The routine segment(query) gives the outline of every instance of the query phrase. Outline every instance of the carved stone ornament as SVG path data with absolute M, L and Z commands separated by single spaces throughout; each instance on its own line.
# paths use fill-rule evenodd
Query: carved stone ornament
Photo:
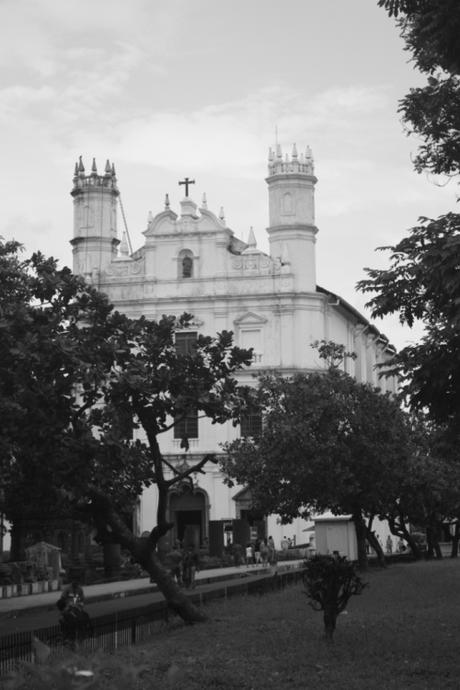
M 262 275 L 277 274 L 281 272 L 281 265 L 279 260 L 273 259 L 265 254 L 261 253 L 259 254 L 251 254 L 239 256 L 232 260 L 232 268 L 235 270 L 253 274 L 258 273 Z
M 145 273 L 145 265 L 144 258 L 134 261 L 123 261 L 113 262 L 108 266 L 104 272 L 105 275 L 110 276 L 139 275 Z

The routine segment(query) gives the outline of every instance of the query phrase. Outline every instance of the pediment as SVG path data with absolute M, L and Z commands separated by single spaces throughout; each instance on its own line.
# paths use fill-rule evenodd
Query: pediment
M 238 326 L 249 325 L 261 325 L 267 323 L 267 319 L 253 312 L 246 312 L 246 313 L 234 320 L 234 324 Z
M 252 495 L 250 489 L 247 487 L 245 487 L 241 489 L 232 497 L 232 500 L 236 501 L 247 502 L 252 502 Z
M 175 222 L 178 216 L 173 211 L 169 209 L 162 212 L 156 215 L 149 223 L 147 229 L 142 233 L 147 237 L 157 234 L 160 232 L 169 232 L 173 230 Z

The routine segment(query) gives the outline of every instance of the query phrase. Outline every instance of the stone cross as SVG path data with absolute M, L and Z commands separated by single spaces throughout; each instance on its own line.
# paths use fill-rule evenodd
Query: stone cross
M 191 180 L 187 177 L 184 177 L 186 178 L 182 181 L 180 181 L 178 182 L 179 186 L 184 185 L 185 185 L 185 197 L 188 197 L 188 189 L 189 185 L 194 184 L 195 184 L 195 180 Z

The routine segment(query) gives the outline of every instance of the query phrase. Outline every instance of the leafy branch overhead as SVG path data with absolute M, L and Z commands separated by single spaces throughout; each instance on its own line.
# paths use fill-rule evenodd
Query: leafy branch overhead
M 425 327 L 420 343 L 408 345 L 392 358 L 390 370 L 401 377 L 406 400 L 414 409 L 427 412 L 436 423 L 448 425 L 452 432 L 460 427 L 460 215 L 450 212 L 436 219 L 420 218 L 418 224 L 396 245 L 383 248 L 391 252 L 389 268 L 385 270 L 366 268 L 368 277 L 358 283 L 358 289 L 365 293 L 374 295 L 367 304 L 375 318 L 397 313 L 401 322 L 411 327 L 418 321 Z M 412 55 L 415 66 L 427 76 L 425 87 L 411 89 L 400 104 L 403 121 L 409 133 L 415 134 L 421 142 L 414 164 L 416 170 L 454 177 L 460 173 L 460 4 L 455 0 L 380 0 L 379 4 L 392 16 L 396 16 L 406 48 Z

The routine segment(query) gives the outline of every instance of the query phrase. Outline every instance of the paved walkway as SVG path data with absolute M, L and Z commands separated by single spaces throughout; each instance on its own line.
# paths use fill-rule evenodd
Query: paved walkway
M 107 613 L 145 607 L 154 602 L 163 600 L 163 596 L 147 577 L 139 579 L 85 586 L 86 609 L 91 617 L 103 615 Z M 0 600 L 0 635 L 23 630 L 31 630 L 56 624 L 58 619 L 56 603 L 60 595 L 59 591 L 44 593 Z M 217 583 L 230 582 L 239 577 L 253 577 L 267 572 L 272 567 L 260 566 L 241 566 L 200 571 L 197 575 L 197 585 L 211 589 Z M 275 568 L 280 571 L 298 567 L 303 561 L 293 561 L 279 562 Z

